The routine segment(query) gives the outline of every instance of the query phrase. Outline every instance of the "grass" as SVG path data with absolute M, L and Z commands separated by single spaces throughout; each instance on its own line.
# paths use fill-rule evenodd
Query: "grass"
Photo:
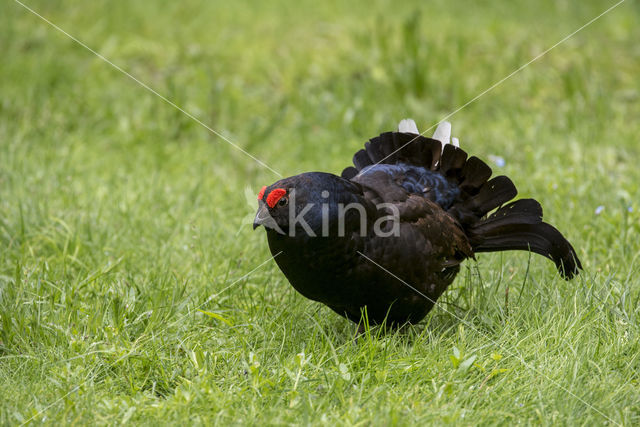
M 464 148 L 479 157 L 501 156 L 507 164 L 494 170 L 511 176 L 523 197 L 534 196 L 544 205 L 546 218 L 565 233 L 577 249 L 586 270 L 570 283 L 558 278 L 550 261 L 523 253 L 485 254 L 468 263 L 436 309 L 418 326 L 386 334 L 374 328 L 355 343 L 353 325 L 295 293 L 271 260 L 263 231 L 253 232 L 247 219 L 255 208 L 254 193 L 277 177 L 20 6 L 8 0 L 0 5 L 0 391 L 0 423 L 96 423 L 345 424 L 616 424 L 640 424 L 640 285 L 638 278 L 640 88 L 640 9 L 637 2 L 626 2 L 450 118 Z M 413 2 L 295 2 L 85 2 L 28 0 L 28 5 L 284 175 L 313 170 L 339 172 L 366 139 L 394 128 L 400 118 L 413 117 L 423 130 L 611 6 L 614 2 Z

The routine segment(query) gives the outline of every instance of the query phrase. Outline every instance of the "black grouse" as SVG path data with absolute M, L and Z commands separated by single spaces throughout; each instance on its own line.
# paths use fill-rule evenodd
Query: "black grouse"
M 445 122 L 439 126 L 432 139 L 419 135 L 414 121 L 402 120 L 398 132 L 388 132 L 370 140 L 353 158 L 354 167 L 347 167 L 340 176 L 321 172 L 310 172 L 282 179 L 259 191 L 259 207 L 253 226 L 265 226 L 270 249 L 279 267 L 295 289 L 307 298 L 323 303 L 339 314 L 359 324 L 365 307 L 369 323 L 397 325 L 417 322 L 423 319 L 460 270 L 461 262 L 477 253 L 510 250 L 531 251 L 551 259 L 564 279 L 571 279 L 582 267 L 574 249 L 557 229 L 542 221 L 542 206 L 534 199 L 513 200 L 518 191 L 507 176 L 491 177 L 493 171 L 486 163 L 460 149 L 456 138 L 450 143 L 450 124 Z

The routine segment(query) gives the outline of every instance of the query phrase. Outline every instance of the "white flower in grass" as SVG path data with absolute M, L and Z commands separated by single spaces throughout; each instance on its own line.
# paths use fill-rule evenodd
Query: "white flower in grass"
M 490 161 L 492 161 L 496 166 L 501 168 L 505 166 L 506 163 L 503 157 L 495 155 L 489 155 L 488 157 Z

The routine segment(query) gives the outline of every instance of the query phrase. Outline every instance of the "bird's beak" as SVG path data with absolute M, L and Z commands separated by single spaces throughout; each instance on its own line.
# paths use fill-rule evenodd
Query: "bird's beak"
M 267 229 L 271 229 L 275 231 L 280 234 L 285 234 L 280 227 L 276 222 L 269 211 L 268 206 L 264 202 L 260 200 L 259 203 L 259 208 L 254 219 L 253 223 L 253 227 L 254 231 L 258 226 L 263 226 Z
M 269 212 L 266 204 L 261 200 L 259 202 L 259 208 L 254 219 L 253 224 L 253 228 L 254 230 L 261 225 L 265 225 L 265 222 L 269 220 L 273 221 Z

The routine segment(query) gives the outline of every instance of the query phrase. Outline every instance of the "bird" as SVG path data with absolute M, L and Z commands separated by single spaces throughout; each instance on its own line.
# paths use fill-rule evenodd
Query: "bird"
M 516 250 L 530 251 L 552 260 L 561 276 L 568 281 L 580 272 L 582 265 L 572 245 L 555 227 L 543 221 L 543 211 L 539 202 L 531 198 L 515 199 L 517 191 L 511 179 L 503 175 L 492 177 L 492 170 L 485 162 L 461 149 L 458 138 L 451 138 L 451 123 L 442 121 L 430 139 L 420 134 L 414 120 L 404 118 L 396 131 L 383 133 L 369 140 L 353 157 L 353 166 L 345 167 L 340 176 L 324 172 L 308 172 L 285 178 L 261 188 L 253 228 L 264 226 L 270 251 L 277 265 L 293 287 L 306 298 L 322 303 L 338 314 L 362 327 L 365 320 L 371 325 L 403 326 L 420 322 L 459 273 L 462 261 L 475 258 L 476 253 Z

